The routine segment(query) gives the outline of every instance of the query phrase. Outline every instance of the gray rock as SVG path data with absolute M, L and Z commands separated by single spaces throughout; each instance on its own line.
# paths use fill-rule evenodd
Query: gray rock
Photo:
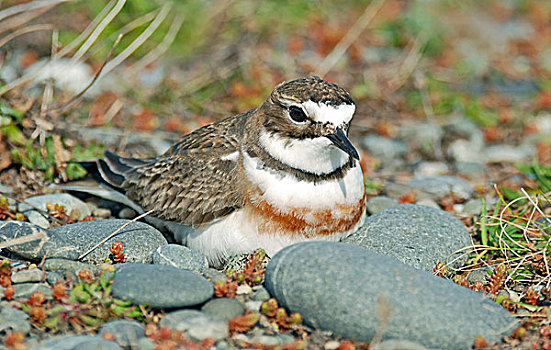
M 481 268 L 470 272 L 468 276 L 467 277 L 467 281 L 472 284 L 476 282 L 487 282 L 490 276 L 489 271 L 490 273 L 490 269 L 486 268 Z
M 213 294 L 213 289 L 212 284 L 198 274 L 190 271 L 178 269 L 172 266 L 132 263 L 121 266 L 114 277 L 112 293 L 116 297 L 126 300 L 130 300 L 136 304 L 145 304 L 157 309 L 162 308 L 178 308 L 197 305 L 209 300 Z
M 486 168 L 482 163 L 472 162 L 456 162 L 456 169 L 459 174 L 464 175 L 470 178 L 479 178 L 486 173 Z
M 370 198 L 369 199 L 367 203 L 367 210 L 370 214 L 374 214 L 385 209 L 398 205 L 398 200 L 396 199 L 384 196 L 378 196 Z
M 62 336 L 51 338 L 32 347 L 30 350 L 101 350 L 121 350 L 122 348 L 113 342 L 104 340 L 97 336 L 79 335 L 72 336 Z
M 485 161 L 485 157 L 483 155 L 483 144 L 469 140 L 459 139 L 451 142 L 448 148 L 447 152 L 450 157 L 457 162 L 467 162 L 482 163 Z
M 416 188 L 433 195 L 433 198 L 440 198 L 452 192 L 457 196 L 464 199 L 470 198 L 474 190 L 471 184 L 460 178 L 448 176 L 436 176 L 412 180 L 407 184 L 410 186 Z
M 49 257 L 62 257 L 72 259 L 76 259 L 79 253 L 70 247 L 71 244 L 62 237 L 52 237 L 47 231 L 40 227 L 26 222 L 16 221 L 0 221 L 0 241 L 4 242 L 33 235 L 38 239 L 21 244 L 13 245 L 6 248 L 9 251 L 29 260 L 40 260 L 47 252 Z
M 423 178 L 442 175 L 448 173 L 450 170 L 448 166 L 444 163 L 440 162 L 433 162 L 425 161 L 418 164 L 415 168 L 414 173 L 414 177 L 418 179 Z
M 130 220 L 134 218 L 138 215 L 133 209 L 129 208 L 124 208 L 119 212 L 118 216 L 122 219 L 126 219 Z
M 252 300 L 257 301 L 266 301 L 271 298 L 271 297 L 268 292 L 265 288 L 261 286 L 258 286 L 254 288 L 254 293 L 252 296 Z
M 219 281 L 223 282 L 227 281 L 228 277 L 223 273 L 213 268 L 208 268 L 202 271 L 203 276 L 212 282 L 213 284 Z
M 199 253 L 185 246 L 173 244 L 169 244 L 158 247 L 153 254 L 152 259 L 154 264 L 159 264 L 172 266 L 181 269 L 185 269 L 198 272 L 201 272 L 208 268 L 208 263 L 206 257 Z
M 387 340 L 380 343 L 374 345 L 372 349 L 375 350 L 428 350 L 426 347 L 418 343 L 407 340 L 391 339 L 392 340 Z
M 12 283 L 16 284 L 18 283 L 33 282 L 37 282 L 41 281 L 45 277 L 45 273 L 41 270 L 37 268 L 31 268 L 33 269 L 24 270 L 13 272 L 13 273 L 11 277 Z
M 31 326 L 28 315 L 23 311 L 7 306 L 5 306 L 0 308 L 0 331 L 4 334 L 9 330 L 26 334 L 30 333 Z
M 249 300 L 245 302 L 245 306 L 249 311 L 256 312 L 260 311 L 261 307 L 261 306 L 263 303 L 263 301 L 259 300 Z
M 242 334 L 237 334 L 232 337 L 233 339 L 241 342 L 245 342 L 251 344 L 261 344 L 270 347 L 282 346 L 283 345 L 294 342 L 296 339 L 292 336 L 288 334 L 284 334 L 270 335 L 266 334 L 262 329 L 254 329 L 250 335 Z
M 417 200 L 432 199 L 433 195 L 427 192 L 422 191 L 418 188 L 413 187 L 406 184 L 393 182 L 387 182 L 385 186 L 385 193 L 391 198 L 398 199 L 405 195 L 410 193 L 415 194 Z
M 94 250 L 82 260 L 94 264 L 102 264 L 110 255 L 110 249 L 113 243 L 119 241 L 123 243 L 124 247 L 123 251 L 128 262 L 139 262 L 150 263 L 152 254 L 159 246 L 168 244 L 166 240 L 160 232 L 151 226 L 140 222 L 133 222 L 125 227 L 101 246 Z M 70 249 L 75 250 L 79 255 L 87 251 L 108 236 L 129 222 L 128 220 L 114 219 L 108 220 L 99 220 L 77 223 L 53 228 L 48 231 L 54 240 L 60 239 L 68 243 Z
M 389 256 L 414 267 L 431 272 L 438 262 L 445 262 L 449 259 L 454 260 L 453 252 L 471 245 L 469 233 L 463 224 L 457 219 L 444 211 L 420 205 L 405 204 L 389 208 L 367 218 L 364 224 L 358 231 L 343 239 L 343 242 L 362 247 Z M 463 260 L 459 258 L 455 264 L 461 264 Z
M 78 213 L 78 220 L 81 220 L 85 217 L 90 215 L 91 213 L 86 203 L 71 195 L 66 193 L 58 193 L 56 194 L 49 194 L 31 197 L 24 200 L 24 203 L 20 203 L 18 206 L 18 211 L 24 213 L 28 218 L 30 222 L 45 228 L 49 228 L 49 221 L 40 213 L 33 208 L 35 208 L 48 212 L 47 203 L 58 204 L 64 206 L 68 214 Z M 42 226 L 47 222 L 46 226 Z M 38 221 L 33 221 L 34 218 Z
M 494 145 L 487 147 L 484 151 L 484 155 L 487 162 L 495 163 L 506 162 L 519 162 L 531 159 L 535 153 L 535 148 L 527 146 L 517 147 L 509 145 Z
M 54 285 L 60 280 L 65 277 L 63 275 L 59 273 L 54 271 L 51 271 L 47 273 L 46 281 L 49 282 L 47 283 L 53 286 Z M 75 281 L 76 281 L 76 279 L 72 279 Z
M 156 349 L 157 345 L 151 339 L 147 337 L 143 337 L 138 340 L 138 344 L 137 349 L 140 350 L 152 350 Z
M 423 199 L 416 202 L 417 205 L 424 206 L 440 210 L 440 206 L 434 201 L 431 199 Z
M 227 323 L 219 318 L 204 312 L 193 310 L 183 310 L 165 314 L 160 322 L 160 328 L 168 328 L 182 332 L 186 332 L 193 340 L 198 340 L 200 341 L 207 338 L 212 338 L 216 340 L 222 339 L 228 336 L 229 332 Z
M 16 299 L 27 299 L 35 292 L 40 292 L 44 294 L 47 298 L 52 296 L 53 293 L 51 288 L 49 286 L 37 283 L 22 283 L 18 284 L 13 284 L 14 289 L 14 293 L 13 298 Z
M 377 331 L 383 331 L 383 339 L 407 339 L 429 348 L 448 349 L 471 349 L 476 335 L 482 335 L 488 342 L 493 342 L 510 333 L 518 324 L 513 315 L 492 301 L 470 290 L 424 271 L 418 270 L 385 256 L 344 243 L 313 241 L 295 244 L 283 249 L 273 257 L 266 270 L 266 287 L 282 306 L 293 312 L 300 312 L 306 324 L 318 329 L 331 331 L 348 339 L 370 343 Z M 382 322 L 386 326 L 381 329 Z
M 94 275 L 98 275 L 102 271 L 100 267 L 96 265 L 84 263 L 79 262 L 65 259 L 55 258 L 46 259 L 44 263 L 44 269 L 48 271 L 55 272 L 70 272 L 77 276 L 82 270 L 86 270 Z
M 245 307 L 238 300 L 230 298 L 217 298 L 211 300 L 204 305 L 201 310 L 207 313 L 217 317 L 228 322 L 238 316 L 243 315 L 245 311 Z
M 98 333 L 100 337 L 105 333 L 112 333 L 115 337 L 115 342 L 120 346 L 124 348 L 129 348 L 134 349 L 138 347 L 139 340 L 145 336 L 144 326 L 139 323 L 135 321 L 125 320 L 117 320 L 109 322 L 102 326 Z
M 383 161 L 390 160 L 396 158 L 402 157 L 406 154 L 408 150 L 407 145 L 400 141 L 377 135 L 367 135 L 361 140 L 361 145 L 365 148 L 374 156 L 381 159 Z
M 479 199 L 469 199 L 464 205 L 462 212 L 462 214 L 475 216 L 473 215 L 480 215 L 482 208 L 482 201 Z
M 2 183 L 0 183 L 0 195 L 8 195 L 13 193 L 14 191 L 14 189 L 10 186 L 8 186 Z
M 443 134 L 442 128 L 437 124 L 429 122 L 410 121 L 412 122 L 407 122 L 402 125 L 399 131 L 399 137 L 407 141 L 412 146 L 424 150 L 429 150 L 433 149 L 435 144 L 439 142 Z
M 444 127 L 444 130 L 447 138 L 465 138 L 469 139 L 474 138 L 478 139 L 483 140 L 483 134 L 479 126 L 474 122 L 461 116 L 458 116 L 451 120 L 449 124 Z

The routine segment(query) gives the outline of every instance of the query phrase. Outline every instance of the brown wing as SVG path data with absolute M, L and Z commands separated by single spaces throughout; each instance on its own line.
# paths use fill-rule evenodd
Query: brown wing
M 155 158 L 142 160 L 121 157 L 107 151 L 104 159 L 98 161 L 98 168 L 104 180 L 125 193 L 127 197 L 147 211 L 154 209 L 153 216 L 166 220 L 175 221 L 195 226 L 207 223 L 231 213 L 243 205 L 243 186 L 238 181 L 238 163 L 236 157 L 225 159 L 223 157 L 238 151 L 247 115 L 238 115 L 204 127 L 187 135 L 162 155 Z

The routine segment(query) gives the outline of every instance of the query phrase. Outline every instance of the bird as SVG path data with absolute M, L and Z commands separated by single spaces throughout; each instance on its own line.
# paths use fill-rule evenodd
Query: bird
M 184 136 L 164 153 L 155 157 L 143 159 L 124 157 L 106 150 L 103 158 L 95 160 L 100 181 L 125 197 L 132 207 L 142 212 L 151 211 L 148 222 L 171 233 L 175 241 L 203 254 L 211 267 L 221 267 L 231 256 L 250 253 L 261 247 L 269 257 L 288 245 L 307 240 L 339 240 L 357 230 L 365 220 L 366 196 L 358 152 L 347 136 L 356 106 L 349 93 L 340 86 L 315 76 L 310 76 L 278 84 L 261 105 L 244 113 L 228 117 L 200 128 Z

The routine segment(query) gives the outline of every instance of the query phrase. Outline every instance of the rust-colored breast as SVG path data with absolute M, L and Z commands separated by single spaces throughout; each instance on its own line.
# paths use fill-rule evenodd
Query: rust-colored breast
M 334 209 L 326 209 L 318 210 L 306 208 L 297 208 L 282 210 L 265 201 L 259 194 L 249 194 L 246 199 L 245 209 L 250 211 L 250 215 L 254 217 L 260 218 L 261 222 L 258 229 L 259 234 L 284 234 L 294 236 L 301 235 L 307 238 L 313 238 L 317 236 L 329 236 L 346 232 L 354 228 L 361 220 L 366 207 L 366 194 L 357 204 L 350 205 L 337 204 Z

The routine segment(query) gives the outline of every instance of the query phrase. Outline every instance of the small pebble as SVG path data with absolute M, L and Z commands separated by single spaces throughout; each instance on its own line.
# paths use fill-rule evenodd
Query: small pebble
M 105 333 L 112 333 L 115 337 L 115 342 L 119 345 L 124 348 L 131 348 L 133 349 L 137 347 L 140 339 L 145 337 L 144 326 L 137 321 L 123 320 L 117 320 L 106 323 L 99 331 L 98 334 L 100 337 Z
M 126 219 L 130 220 L 135 218 L 137 215 L 136 211 L 132 210 L 134 209 L 127 208 L 123 208 L 118 214 L 118 217 L 122 219 Z
M 168 313 L 160 320 L 160 328 L 168 328 L 182 332 L 186 332 L 192 339 L 200 341 L 207 338 L 212 338 L 216 340 L 222 339 L 227 337 L 229 333 L 227 322 L 219 318 L 204 312 L 193 310 L 182 310 Z
M 236 293 L 238 295 L 248 295 L 253 293 L 253 291 L 251 287 L 247 284 L 243 284 L 239 286 L 238 287 Z
M 255 301 L 266 301 L 270 299 L 271 297 L 268 291 L 262 286 L 258 286 L 254 288 L 253 287 L 254 293 L 251 298 Z
M 45 273 L 41 270 L 34 268 L 35 269 L 31 269 L 14 272 L 11 277 L 12 283 L 17 284 L 17 283 L 34 282 L 38 282 L 42 281 L 45 276 Z
M 27 299 L 35 292 L 40 292 L 44 294 L 46 298 L 51 297 L 53 292 L 49 286 L 43 284 L 33 283 L 22 283 L 18 284 L 13 284 L 14 289 L 14 293 L 13 298 L 18 299 Z
M 31 329 L 31 325 L 29 320 L 29 316 L 24 312 L 20 310 L 13 308 L 9 306 L 0 307 L 0 332 L 5 333 L 9 330 L 12 331 L 20 332 L 24 334 L 28 334 Z
M 211 300 L 204 305 L 201 310 L 207 313 L 218 317 L 223 320 L 228 321 L 228 322 L 236 317 L 244 314 L 245 310 L 244 305 L 235 299 L 227 298 L 217 298 Z
M 179 308 L 201 304 L 210 299 L 213 294 L 213 287 L 211 283 L 198 274 L 191 271 L 179 269 L 171 266 L 161 265 L 155 265 L 136 263 L 126 263 L 118 269 L 113 281 L 112 295 L 125 300 L 130 300 L 137 304 L 145 304 L 157 309 L 162 308 Z

